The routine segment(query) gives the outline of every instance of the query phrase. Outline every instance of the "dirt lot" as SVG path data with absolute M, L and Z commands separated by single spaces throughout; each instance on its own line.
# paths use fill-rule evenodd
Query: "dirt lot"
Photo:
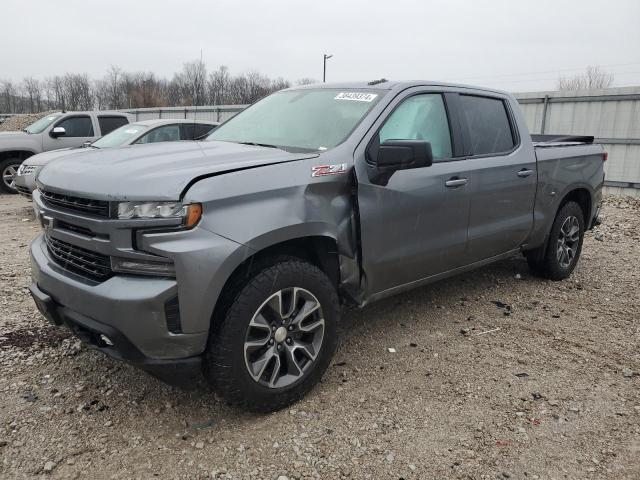
M 373 305 L 360 312 L 345 312 L 343 342 L 322 383 L 304 400 L 288 410 L 265 416 L 248 415 L 225 406 L 211 392 L 183 393 L 85 347 L 62 331 L 45 325 L 25 289 L 29 283 L 28 244 L 38 231 L 26 200 L 13 196 L 0 196 L 0 287 L 1 293 L 0 354 L 0 478 L 25 478 L 44 474 L 56 478 L 336 478 L 407 479 L 450 478 L 587 479 L 591 478 L 640 479 L 640 292 L 640 201 L 607 199 L 606 224 L 587 235 L 581 262 L 570 280 L 554 283 L 532 278 L 520 257 Z

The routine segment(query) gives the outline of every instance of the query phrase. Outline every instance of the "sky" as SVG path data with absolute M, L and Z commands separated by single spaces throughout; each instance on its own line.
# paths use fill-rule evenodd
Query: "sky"
M 321 80 L 323 53 L 334 55 L 327 63 L 327 81 L 373 80 L 382 77 L 393 80 L 424 79 L 472 84 L 512 91 L 553 90 L 559 76 L 570 76 L 583 71 L 587 65 L 597 65 L 614 74 L 614 86 L 640 85 L 640 0 L 396 0 L 390 1 L 220 0 L 63 0 L 2 0 L 0 6 L 3 42 L 0 47 L 0 79 L 21 80 L 29 75 L 39 79 L 68 72 L 87 73 L 93 78 L 101 78 L 112 64 L 126 71 L 150 71 L 169 78 L 187 62 L 202 57 L 210 71 L 225 64 L 233 75 L 251 70 L 292 81 L 305 77 Z

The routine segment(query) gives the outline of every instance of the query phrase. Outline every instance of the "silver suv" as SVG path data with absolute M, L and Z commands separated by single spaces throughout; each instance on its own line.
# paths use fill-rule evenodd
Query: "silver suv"
M 38 120 L 22 131 L 8 132 L 0 132 L 0 170 L 2 177 L 0 184 L 0 190 L 9 193 L 17 193 L 14 180 L 20 166 L 24 160 L 36 154 L 47 151 L 80 146 L 87 142 L 91 142 L 123 125 L 130 123 L 133 117 L 129 114 L 116 111 L 88 111 L 84 112 L 65 112 L 48 115 Z

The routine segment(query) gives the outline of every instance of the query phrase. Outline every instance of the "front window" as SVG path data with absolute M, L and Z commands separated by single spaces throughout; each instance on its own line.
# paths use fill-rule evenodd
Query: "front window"
M 128 124 L 117 129 L 97 140 L 91 144 L 94 147 L 103 149 L 106 148 L 113 148 L 129 144 L 133 139 L 138 137 L 147 127 L 135 124 Z
M 53 115 L 49 115 L 42 118 L 38 120 L 25 129 L 25 131 L 31 134 L 37 134 L 42 132 L 54 122 L 58 118 L 62 115 L 58 114 L 55 114 Z
M 278 92 L 267 97 L 237 115 L 219 127 L 207 137 L 207 141 L 223 141 L 243 143 L 269 145 L 291 151 L 323 151 L 334 147 L 343 142 L 358 124 L 386 92 L 379 90 L 302 89 Z
M 410 97 L 397 107 L 385 122 L 379 133 L 381 143 L 387 140 L 422 140 L 430 142 L 434 159 L 447 159 L 452 157 L 452 147 L 448 121 L 442 94 L 421 94 Z
M 94 136 L 93 124 L 89 116 L 74 116 L 61 121 L 56 127 L 61 127 L 65 129 L 64 137 L 90 137 Z

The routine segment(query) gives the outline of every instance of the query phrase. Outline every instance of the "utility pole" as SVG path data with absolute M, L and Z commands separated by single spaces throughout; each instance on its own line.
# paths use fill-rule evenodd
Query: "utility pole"
M 331 55 L 323 54 L 323 83 L 325 83 L 326 79 L 326 63 L 328 59 L 332 58 L 333 55 Z

